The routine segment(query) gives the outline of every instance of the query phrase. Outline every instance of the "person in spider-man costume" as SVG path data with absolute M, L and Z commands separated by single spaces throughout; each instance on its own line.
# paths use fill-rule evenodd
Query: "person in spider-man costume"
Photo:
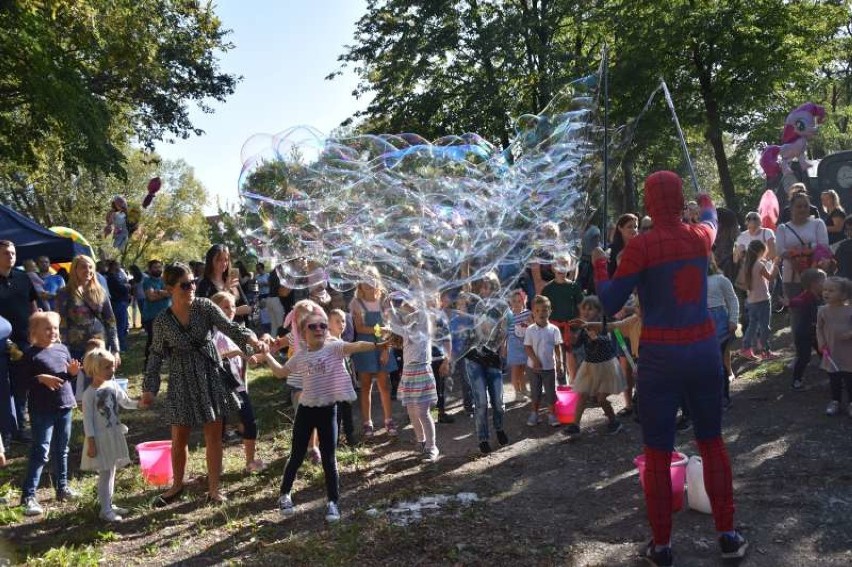
M 703 464 L 705 485 L 710 499 L 723 558 L 743 557 L 748 544 L 734 528 L 734 509 L 731 465 L 721 434 L 722 396 L 724 373 L 714 327 L 707 308 L 707 277 L 708 259 L 717 229 L 716 209 L 708 195 L 699 195 L 700 216 L 698 224 L 685 224 L 682 220 L 684 201 L 681 178 L 672 171 L 652 173 L 645 181 L 645 206 L 653 221 L 653 229 L 634 238 L 627 245 L 612 279 L 607 278 L 606 257 L 597 257 L 594 262 L 596 289 L 608 316 L 621 309 L 632 292 L 638 290 L 643 322 L 640 344 L 641 360 L 637 376 L 639 404 L 646 462 L 645 475 L 645 500 L 654 538 L 643 554 L 649 563 L 660 566 L 671 565 L 672 500 L 670 466 L 675 437 L 676 414 L 683 399 L 688 404 Z

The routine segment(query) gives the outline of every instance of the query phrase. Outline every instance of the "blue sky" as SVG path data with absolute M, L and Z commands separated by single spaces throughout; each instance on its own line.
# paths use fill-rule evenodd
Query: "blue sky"
M 207 210 L 214 213 L 216 196 L 224 203 L 237 203 L 237 181 L 241 170 L 240 148 L 252 134 L 263 133 L 275 134 L 292 126 L 307 125 L 326 133 L 367 103 L 350 95 L 357 82 L 352 72 L 328 82 L 323 78 L 339 68 L 337 58 L 352 40 L 355 23 L 365 11 L 366 1 L 359 0 L 220 0 L 215 10 L 225 28 L 233 30 L 228 39 L 237 47 L 220 58 L 223 71 L 243 76 L 234 94 L 223 103 L 214 105 L 215 113 L 209 115 L 196 110 L 192 114 L 194 124 L 205 131 L 204 135 L 157 145 L 157 150 L 165 159 L 183 159 L 194 168 L 196 176 L 207 189 L 210 199 Z

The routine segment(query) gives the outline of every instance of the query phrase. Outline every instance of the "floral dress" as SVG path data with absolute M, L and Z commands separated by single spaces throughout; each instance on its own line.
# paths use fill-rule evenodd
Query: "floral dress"
M 119 347 L 116 320 L 108 297 L 99 305 L 91 305 L 86 300 L 65 287 L 58 292 L 56 298 L 56 310 L 60 315 L 60 330 L 63 342 L 69 350 L 73 358 L 82 360 L 87 341 L 96 338 L 102 339 L 111 352 L 119 352 Z
M 228 389 L 219 377 L 217 366 L 221 364 L 221 359 L 213 340 L 214 331 L 218 329 L 233 340 L 245 352 L 252 353 L 246 342 L 254 335 L 251 331 L 228 319 L 219 307 L 206 298 L 196 298 L 190 306 L 188 327 L 184 328 L 173 315 L 170 308 L 159 314 L 153 324 L 153 337 L 148 364 L 143 383 L 143 392 L 157 393 L 160 388 L 160 368 L 167 358 L 169 362 L 169 377 L 166 398 L 167 422 L 172 425 L 197 426 L 224 418 L 229 411 L 237 411 L 240 407 L 240 401 L 235 392 Z M 197 348 L 192 343 L 203 345 Z

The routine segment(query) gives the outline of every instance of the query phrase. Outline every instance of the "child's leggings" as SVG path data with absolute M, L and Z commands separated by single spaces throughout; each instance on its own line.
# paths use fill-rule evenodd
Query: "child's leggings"
M 101 508 L 101 514 L 106 515 L 112 511 L 112 502 L 114 494 L 114 485 L 116 473 L 116 467 L 105 470 L 100 470 L 98 474 L 98 498 Z
M 842 391 L 845 385 L 845 387 L 849 401 L 852 404 L 852 372 L 831 372 L 829 374 L 831 393 L 831 399 L 838 402 L 842 402 Z
M 793 370 L 793 380 L 802 380 L 806 369 L 811 360 L 812 350 L 816 348 L 816 339 L 813 334 L 809 333 L 802 336 L 794 336 L 794 341 L 796 353 L 796 358 Z
M 430 412 L 431 402 L 425 402 L 421 403 L 411 403 L 405 406 L 413 427 L 417 442 L 425 442 L 425 447 L 428 451 L 436 446 L 435 437 L 435 424 Z
M 313 407 L 300 404 L 297 410 L 292 433 L 292 441 L 291 452 L 285 468 L 280 491 L 282 495 L 290 493 L 298 470 L 304 460 L 312 431 L 316 428 L 319 438 L 319 445 L 326 486 L 328 501 L 336 503 L 339 499 L 339 479 L 335 452 L 338 435 L 336 413 L 336 405 Z

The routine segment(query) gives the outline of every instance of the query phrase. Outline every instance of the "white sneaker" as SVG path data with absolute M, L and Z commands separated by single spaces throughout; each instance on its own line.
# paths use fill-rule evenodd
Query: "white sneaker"
M 112 511 L 116 514 L 120 516 L 125 516 L 129 514 L 129 510 L 127 509 L 115 506 L 112 506 Z
M 340 520 L 340 513 L 337 506 L 334 502 L 328 502 L 327 507 L 325 519 L 328 522 L 336 522 Z
M 526 423 L 529 426 L 534 426 L 538 424 L 540 422 L 538 414 L 535 412 L 531 412 L 533 413 L 530 413 L 529 417 Z
M 433 445 L 433 447 L 424 450 L 423 455 L 423 460 L 430 462 L 434 462 L 438 460 L 439 455 L 439 451 L 437 447 Z
M 285 518 L 291 517 L 295 514 L 296 510 L 290 495 L 289 494 L 280 496 L 279 501 L 279 511 L 281 515 Z
M 555 415 L 551 413 L 552 414 L 548 414 L 548 422 L 549 426 L 554 427 L 558 427 L 561 425 L 558 419 Z
M 839 414 L 840 410 L 840 402 L 836 401 L 837 400 L 833 400 L 829 402 L 829 403 L 825 411 L 826 416 L 835 416 Z
M 119 522 L 123 521 L 123 518 L 113 510 L 111 510 L 108 512 L 99 514 L 101 519 L 107 522 Z
M 32 517 L 41 515 L 45 512 L 42 507 L 38 502 L 35 497 L 29 497 L 25 499 L 23 506 L 24 506 L 24 515 Z

